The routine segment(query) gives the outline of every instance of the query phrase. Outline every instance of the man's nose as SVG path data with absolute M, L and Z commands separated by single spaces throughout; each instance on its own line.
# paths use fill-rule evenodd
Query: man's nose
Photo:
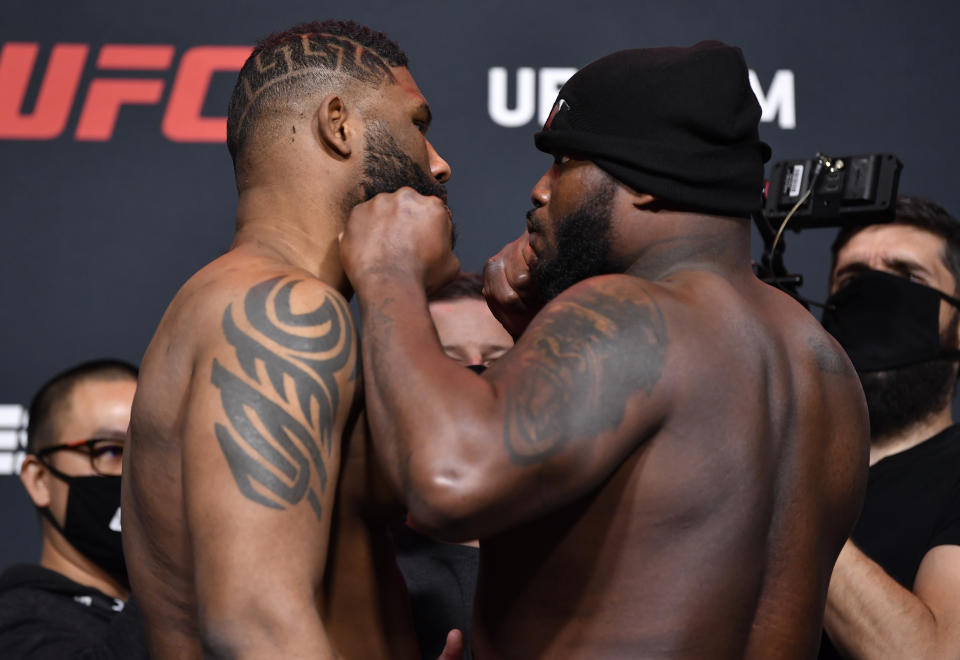
M 428 140 L 427 145 L 429 158 L 431 175 L 437 180 L 442 183 L 446 183 L 449 179 L 451 175 L 451 169 L 449 165 L 437 152 Z
M 531 191 L 531 201 L 535 208 L 539 208 L 548 204 L 550 199 L 549 184 L 549 171 L 540 178 Z

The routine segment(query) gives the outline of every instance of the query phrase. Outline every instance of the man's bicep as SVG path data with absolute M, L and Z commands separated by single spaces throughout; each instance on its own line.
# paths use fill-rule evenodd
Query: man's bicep
M 344 300 L 324 287 L 276 278 L 252 287 L 242 299 L 225 306 L 219 336 L 197 360 L 184 422 L 183 455 L 184 499 L 195 565 L 198 599 L 221 605 L 242 595 L 237 590 L 255 592 L 264 580 L 281 593 L 288 587 L 309 593 L 321 577 L 339 467 L 340 435 L 351 404 L 356 351 L 352 326 Z
M 666 398 L 662 388 L 669 338 L 666 319 L 655 299 L 637 286 L 583 287 L 557 299 L 536 318 L 510 355 L 490 368 L 490 378 L 498 392 L 503 419 L 501 440 L 507 458 L 512 466 L 537 470 L 546 504 L 579 494 L 603 481 L 663 418 Z

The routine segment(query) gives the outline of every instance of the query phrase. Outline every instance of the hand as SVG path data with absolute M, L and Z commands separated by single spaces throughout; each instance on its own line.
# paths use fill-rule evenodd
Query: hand
M 444 648 L 437 660 L 462 660 L 464 651 L 464 643 L 461 631 L 457 629 L 451 629 L 448 633 Z
M 519 337 L 536 314 L 543 306 L 544 302 L 530 275 L 530 267 L 536 263 L 536 256 L 529 244 L 529 234 L 525 231 L 519 238 L 508 244 L 486 262 L 484 269 L 484 297 L 492 313 L 515 339 Z
M 372 275 L 387 273 L 391 276 L 410 275 L 428 292 L 436 290 L 454 278 L 459 271 L 459 262 L 452 252 L 452 224 L 449 210 L 439 198 L 424 196 L 407 187 L 392 193 L 381 193 L 370 200 L 354 207 L 340 236 L 340 254 L 343 267 L 354 288 L 359 291 L 361 285 Z

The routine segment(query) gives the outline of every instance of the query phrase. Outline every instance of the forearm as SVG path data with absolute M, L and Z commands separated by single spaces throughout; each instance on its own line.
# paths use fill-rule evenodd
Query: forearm
M 464 472 L 479 465 L 480 443 L 489 446 L 491 412 L 496 403 L 492 387 L 471 371 L 463 368 L 444 354 L 428 312 L 425 294 L 415 280 L 406 281 L 401 275 L 386 274 L 370 279 L 356 289 L 362 317 L 362 342 L 366 405 L 375 447 L 390 477 L 405 496 L 412 513 L 425 501 L 444 497 L 443 490 L 457 488 L 470 478 Z
M 864 659 L 904 657 L 919 658 L 937 657 L 937 622 L 931 611 L 917 596 L 900 585 L 849 540 L 839 555 L 830 582 L 824 620 L 825 627 L 834 645 L 843 650 L 851 657 Z

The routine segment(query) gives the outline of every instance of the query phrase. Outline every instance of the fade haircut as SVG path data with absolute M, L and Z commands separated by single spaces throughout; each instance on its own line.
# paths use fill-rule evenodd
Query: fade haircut
M 901 195 L 897 199 L 893 223 L 906 225 L 922 229 L 943 239 L 945 244 L 940 256 L 943 263 L 954 279 L 954 296 L 960 289 L 960 223 L 941 206 L 935 202 L 921 197 Z M 837 254 L 858 232 L 868 225 L 853 225 L 842 228 L 831 247 L 832 260 L 830 274 L 836 269 Z
M 483 300 L 482 290 L 483 288 L 483 277 L 479 273 L 465 272 L 460 272 L 457 277 L 446 285 L 429 296 L 428 303 L 451 301 L 463 299 L 470 299 Z
M 30 404 L 27 437 L 27 453 L 34 454 L 39 450 L 55 444 L 59 431 L 59 422 L 61 415 L 65 410 L 70 396 L 75 386 L 82 382 L 91 381 L 137 380 L 138 368 L 124 361 L 112 359 L 102 359 L 83 363 L 58 374 L 45 383 L 34 396 Z
M 332 83 L 355 81 L 374 88 L 379 87 L 385 82 L 396 82 L 390 67 L 408 67 L 407 55 L 384 34 L 352 21 L 328 20 L 297 25 L 285 31 L 272 34 L 259 42 L 241 69 L 228 105 L 227 122 L 227 143 L 236 172 L 242 171 L 244 150 L 251 135 L 267 115 L 276 113 L 291 102 L 303 98 Z

